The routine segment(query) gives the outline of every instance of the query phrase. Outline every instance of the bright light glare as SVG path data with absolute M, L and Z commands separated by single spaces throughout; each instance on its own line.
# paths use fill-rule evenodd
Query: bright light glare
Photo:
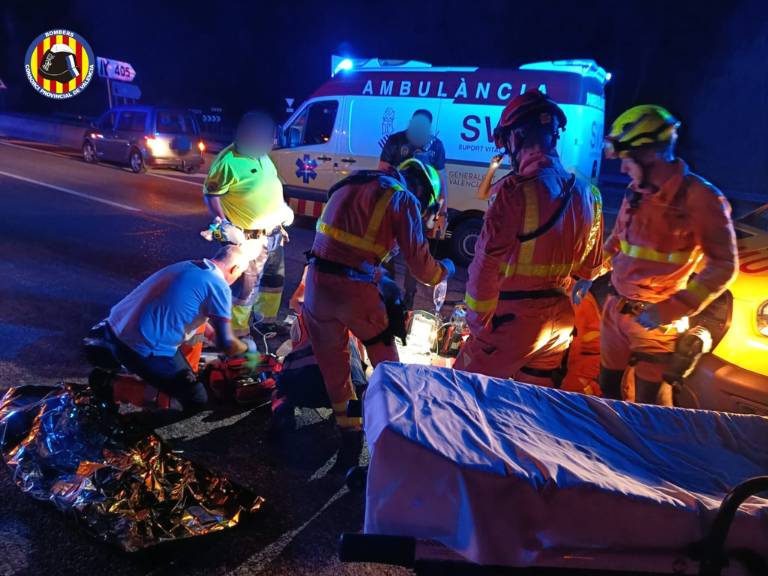
M 339 73 L 341 71 L 347 71 L 352 69 L 354 65 L 353 61 L 349 58 L 345 58 L 339 62 L 334 71 L 334 75 Z
M 683 316 L 683 317 L 672 322 L 672 326 L 676 329 L 677 334 L 682 334 L 687 331 L 690 327 L 689 319 L 687 316 Z
M 606 72 L 605 79 L 606 83 L 610 81 L 612 78 L 612 73 L 610 72 Z

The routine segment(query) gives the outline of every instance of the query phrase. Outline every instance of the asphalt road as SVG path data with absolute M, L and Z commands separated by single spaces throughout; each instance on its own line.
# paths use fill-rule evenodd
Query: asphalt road
M 163 171 L 135 175 L 125 168 L 107 165 L 87 165 L 70 152 L 16 142 L 0 141 L 0 390 L 23 383 L 40 384 L 62 381 L 84 382 L 89 368 L 81 354 L 80 342 L 89 327 L 106 315 L 110 307 L 151 272 L 174 261 L 211 255 L 216 249 L 198 235 L 210 220 L 201 201 L 202 176 Z M 345 490 L 342 473 L 334 468 L 338 442 L 332 424 L 320 412 L 303 411 L 298 432 L 277 442 L 267 435 L 268 413 L 257 409 L 230 409 L 203 413 L 158 432 L 191 459 L 221 472 L 266 498 L 266 504 L 250 523 L 212 538 L 203 538 L 149 554 L 125 555 L 95 542 L 52 506 L 33 501 L 14 486 L 5 467 L 0 465 L 0 576 L 31 574 L 98 574 L 131 575 L 168 574 L 286 574 L 295 575 L 400 574 L 404 572 L 379 566 L 342 566 L 335 557 L 339 533 L 360 530 L 364 516 L 363 497 Z M 286 294 L 290 294 L 298 283 L 313 233 L 311 221 L 294 224 L 286 255 L 287 278 Z M 450 288 L 448 300 L 461 299 L 466 272 L 460 269 Z M 427 289 L 419 295 L 421 306 L 431 308 Z

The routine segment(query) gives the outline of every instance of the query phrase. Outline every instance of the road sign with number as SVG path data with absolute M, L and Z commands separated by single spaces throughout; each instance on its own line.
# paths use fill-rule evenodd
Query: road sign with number
M 136 73 L 131 64 L 124 62 L 101 57 L 97 57 L 97 72 L 100 77 L 126 82 L 131 82 L 135 78 Z

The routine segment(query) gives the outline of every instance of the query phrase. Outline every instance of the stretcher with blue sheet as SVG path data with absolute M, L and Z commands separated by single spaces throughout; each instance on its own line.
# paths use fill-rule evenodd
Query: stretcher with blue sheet
M 381 562 L 412 567 L 418 574 L 655 574 L 768 575 L 768 418 L 626 403 L 441 368 L 384 363 L 375 370 L 364 401 L 365 431 L 371 456 L 365 484 L 366 511 L 363 533 L 342 536 L 340 555 L 343 561 Z

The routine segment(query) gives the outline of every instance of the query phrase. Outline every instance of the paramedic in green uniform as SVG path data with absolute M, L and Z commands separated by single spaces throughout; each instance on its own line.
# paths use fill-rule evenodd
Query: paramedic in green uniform
M 245 232 L 246 238 L 261 238 L 263 248 L 233 288 L 232 328 L 235 334 L 241 336 L 249 334 L 251 316 L 255 308 L 260 317 L 276 317 L 280 304 L 284 263 L 283 241 L 288 237 L 283 227 L 292 224 L 294 214 L 284 201 L 282 186 L 275 167 L 268 155 L 274 140 L 274 124 L 270 116 L 262 112 L 249 112 L 242 117 L 237 128 L 234 143 L 223 149 L 214 160 L 204 184 L 204 197 L 206 205 L 213 216 L 230 222 Z M 266 266 L 274 271 L 268 280 L 265 301 L 257 302 L 257 290 L 260 284 L 264 287 Z

